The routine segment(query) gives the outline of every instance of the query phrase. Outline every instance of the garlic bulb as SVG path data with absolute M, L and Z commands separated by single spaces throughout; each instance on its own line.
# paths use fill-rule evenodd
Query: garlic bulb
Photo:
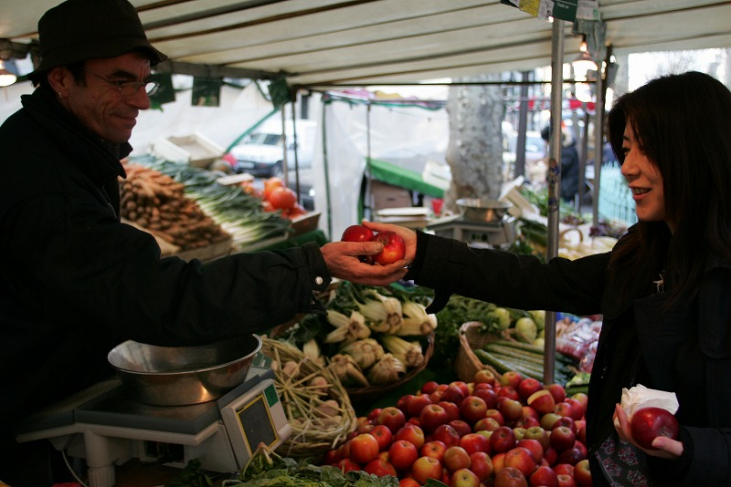
M 370 337 L 371 332 L 370 328 L 365 323 L 365 317 L 357 311 L 353 311 L 349 317 L 335 310 L 327 310 L 327 321 L 336 328 L 325 337 L 325 343 L 353 342 L 359 339 Z
M 404 318 L 401 327 L 394 333 L 399 336 L 403 336 L 428 335 L 436 329 L 437 325 L 437 319 L 435 314 L 426 314 L 426 309 L 424 305 L 411 301 L 406 301 L 403 305 Z
M 386 353 L 379 361 L 374 364 L 368 372 L 367 378 L 372 385 L 381 385 L 399 381 L 401 374 L 405 373 L 405 368 L 404 364 L 390 353 Z
M 421 344 L 418 341 L 410 342 L 394 335 L 384 335 L 381 339 L 385 349 L 391 353 L 407 367 L 418 367 L 422 365 L 425 359 L 423 353 Z
M 384 356 L 384 350 L 382 346 L 377 340 L 370 338 L 365 338 L 345 345 L 340 349 L 340 353 L 352 356 L 355 361 L 362 370 L 367 370 L 374 364 Z
M 345 386 L 355 385 L 362 386 L 369 386 L 368 381 L 360 368 L 352 356 L 338 353 L 331 357 L 328 368 L 340 381 Z

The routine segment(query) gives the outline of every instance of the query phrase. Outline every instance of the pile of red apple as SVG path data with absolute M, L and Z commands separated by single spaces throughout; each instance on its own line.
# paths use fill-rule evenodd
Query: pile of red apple
M 367 416 L 359 418 L 357 429 L 351 433 L 345 443 L 325 454 L 323 464 L 338 466 L 342 471 L 363 470 L 380 476 L 391 475 L 398 477 L 401 487 L 423 486 L 430 478 L 453 487 L 539 487 L 588 487 L 592 485 L 585 444 L 585 414 L 588 396 L 581 392 L 567 398 L 565 388 L 559 384 L 545 385 L 535 379 L 522 377 L 519 373 L 510 371 L 497 378 L 490 370 L 479 370 L 471 383 L 457 381 L 447 384 L 428 382 L 416 393 L 403 396 L 392 406 L 371 410 Z

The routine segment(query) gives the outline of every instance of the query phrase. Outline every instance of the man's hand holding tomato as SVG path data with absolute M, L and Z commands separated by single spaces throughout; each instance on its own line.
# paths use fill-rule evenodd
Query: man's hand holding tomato
M 403 259 L 385 265 L 373 264 L 363 261 L 362 256 L 374 256 L 380 253 L 384 247 L 383 243 L 376 241 L 366 241 L 354 242 L 336 241 L 325 244 L 321 248 L 321 252 L 328 268 L 333 277 L 370 285 L 387 285 L 404 277 L 407 272 L 406 266 L 412 262 L 415 256 L 416 236 L 412 230 L 395 225 L 364 222 L 362 224 L 375 232 L 393 231 L 404 239 L 405 247 L 405 255 Z

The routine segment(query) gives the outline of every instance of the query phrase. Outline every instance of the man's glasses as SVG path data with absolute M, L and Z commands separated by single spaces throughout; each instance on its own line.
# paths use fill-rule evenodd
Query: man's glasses
M 91 74 L 103 81 L 112 85 L 118 89 L 121 95 L 126 97 L 135 95 L 139 91 L 140 87 L 144 87 L 145 93 L 149 96 L 155 95 L 159 87 L 159 83 L 154 81 L 144 81 L 140 82 L 136 81 L 132 82 L 120 81 L 110 81 L 85 68 L 81 68 L 86 72 Z

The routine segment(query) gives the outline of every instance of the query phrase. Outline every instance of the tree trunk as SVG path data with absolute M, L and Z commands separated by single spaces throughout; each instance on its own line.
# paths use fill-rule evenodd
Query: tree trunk
M 497 199 L 503 183 L 502 137 L 503 103 L 500 85 L 456 85 L 450 87 L 447 103 L 450 131 L 449 141 L 446 153 L 446 159 L 451 169 L 452 178 L 450 186 L 445 195 L 445 208 L 457 213 L 456 200 L 460 198 L 474 198 Z M 461 82 L 499 81 L 499 75 L 486 75 Z

